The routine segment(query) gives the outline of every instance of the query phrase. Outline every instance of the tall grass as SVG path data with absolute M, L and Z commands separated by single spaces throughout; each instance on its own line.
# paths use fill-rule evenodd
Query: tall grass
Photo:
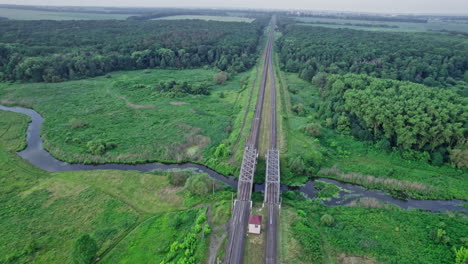
M 378 177 L 351 172 L 352 173 L 344 173 L 342 170 L 335 166 L 334 166 L 330 168 L 322 168 L 318 173 L 319 176 L 333 178 L 341 181 L 346 182 L 362 185 L 370 188 L 385 189 L 401 191 L 411 194 L 414 194 L 424 196 L 428 196 L 437 189 L 422 183 L 406 181 L 398 180 L 390 178 Z

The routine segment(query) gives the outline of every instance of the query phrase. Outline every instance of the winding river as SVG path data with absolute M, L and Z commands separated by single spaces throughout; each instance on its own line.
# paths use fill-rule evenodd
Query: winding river
M 23 150 L 16 153 L 21 157 L 36 166 L 42 169 L 50 172 L 67 171 L 90 170 L 104 170 L 108 169 L 117 170 L 132 170 L 144 172 L 155 170 L 186 169 L 191 169 L 209 174 L 211 177 L 232 187 L 237 189 L 237 180 L 232 176 L 226 177 L 202 165 L 193 163 L 173 164 L 165 164 L 156 162 L 141 164 L 108 164 L 96 165 L 74 164 L 60 161 L 55 158 L 43 148 L 43 144 L 40 135 L 40 128 L 44 120 L 40 114 L 31 109 L 20 107 L 7 107 L 0 104 L 0 110 L 15 112 L 24 114 L 29 116 L 31 120 L 27 130 L 27 147 Z M 416 200 L 412 199 L 405 201 L 393 198 L 388 194 L 382 191 L 376 190 L 370 190 L 354 184 L 345 183 L 330 179 L 324 178 L 319 178 L 319 180 L 334 184 L 341 188 L 339 195 L 331 199 L 323 201 L 328 206 L 345 205 L 362 198 L 373 198 L 383 202 L 393 204 L 405 209 L 420 209 L 433 211 L 442 210 L 447 210 L 468 211 L 468 208 L 462 207 L 467 201 L 457 200 Z M 284 185 L 281 186 L 281 190 L 295 190 L 303 193 L 310 198 L 315 198 L 317 192 L 314 181 L 310 181 L 301 187 L 291 187 Z M 257 184 L 253 187 L 256 192 L 265 190 L 263 184 Z

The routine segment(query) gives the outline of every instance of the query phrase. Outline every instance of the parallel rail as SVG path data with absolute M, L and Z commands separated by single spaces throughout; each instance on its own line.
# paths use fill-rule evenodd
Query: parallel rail
M 273 18 L 269 26 L 268 40 L 266 46 L 266 50 L 265 59 L 257 102 L 255 109 L 255 113 L 248 141 L 246 143 L 239 179 L 237 200 L 235 201 L 229 228 L 229 240 L 225 258 L 225 263 L 230 264 L 237 264 L 242 263 L 244 253 L 245 235 L 247 228 L 248 220 L 252 205 L 251 198 L 254 174 L 258 156 L 258 141 L 260 130 L 262 112 L 268 72 L 271 71 L 271 54 L 273 45 L 275 21 Z
M 266 264 L 277 264 L 278 240 L 278 218 L 280 203 L 280 162 L 279 151 L 277 147 L 277 124 L 276 101 L 276 93 L 275 78 L 273 68 L 273 62 L 270 56 L 268 63 L 268 71 L 271 94 L 271 110 L 270 145 L 266 157 L 266 163 L 267 163 L 264 200 L 264 206 L 266 203 L 268 211 L 266 219 L 266 236 L 265 259 Z

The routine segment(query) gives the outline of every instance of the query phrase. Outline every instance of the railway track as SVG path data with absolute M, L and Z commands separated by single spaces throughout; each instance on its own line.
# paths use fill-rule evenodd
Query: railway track
M 229 239 L 226 252 L 225 263 L 232 264 L 242 263 L 244 253 L 245 237 L 247 229 L 248 221 L 252 206 L 251 197 L 254 176 L 258 155 L 258 145 L 263 105 L 267 80 L 267 76 L 271 76 L 272 68 L 271 70 L 272 62 L 271 55 L 273 46 L 275 23 L 275 18 L 272 18 L 269 27 L 268 39 L 266 46 L 265 59 L 257 102 L 255 108 L 255 112 L 248 141 L 246 143 L 238 184 L 238 191 L 237 198 L 234 204 L 232 215 L 229 226 Z
M 279 151 L 277 147 L 277 122 L 276 99 L 276 93 L 275 78 L 273 68 L 273 61 L 270 55 L 268 63 L 268 73 L 271 92 L 271 107 L 270 111 L 271 116 L 269 142 L 269 148 L 266 157 L 266 162 L 267 164 L 264 199 L 264 206 L 267 205 L 266 224 L 266 235 L 265 258 L 265 264 L 277 264 L 278 240 L 278 221 L 280 205 L 280 166 Z

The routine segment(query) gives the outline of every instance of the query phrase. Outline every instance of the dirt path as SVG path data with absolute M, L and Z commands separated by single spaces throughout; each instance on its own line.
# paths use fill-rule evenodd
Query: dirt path
M 137 109 L 144 109 L 153 108 L 156 106 L 154 105 L 138 105 L 130 103 L 126 97 L 122 96 L 119 96 L 117 97 L 125 101 L 126 105 L 132 108 Z

